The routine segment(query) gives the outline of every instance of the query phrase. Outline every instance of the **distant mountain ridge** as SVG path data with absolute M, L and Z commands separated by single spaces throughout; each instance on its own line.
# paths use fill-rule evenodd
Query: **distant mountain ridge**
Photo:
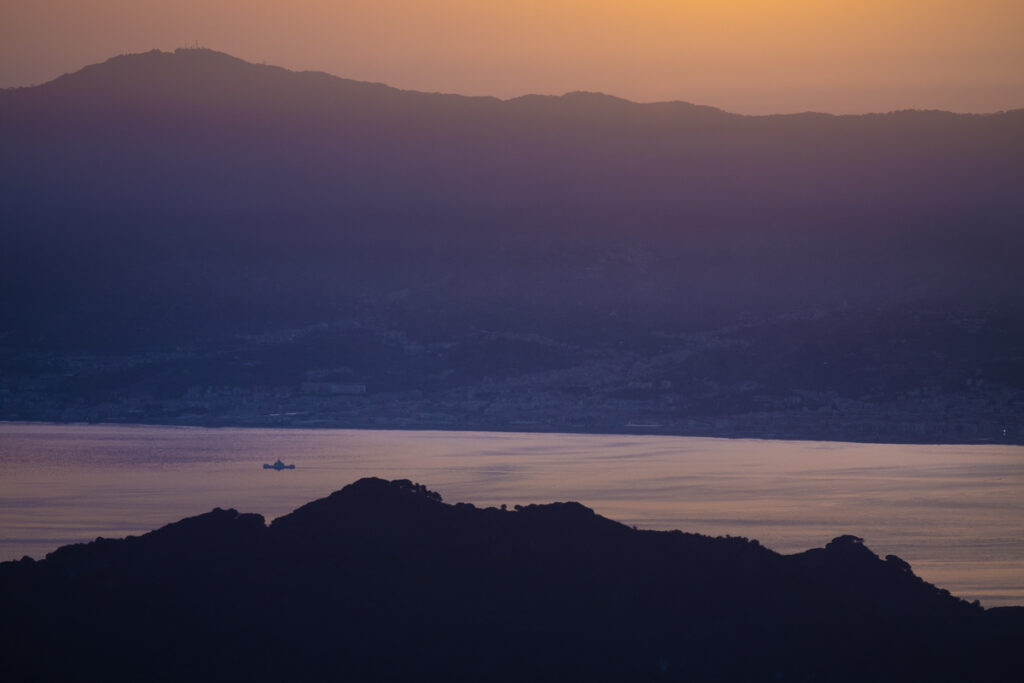
M 346 679 L 369 680 L 561 680 L 639 681 L 703 679 L 721 681 L 796 680 L 839 681 L 964 680 L 1011 681 L 1018 672 L 1015 647 L 1024 632 L 1024 608 L 981 609 L 917 579 L 907 564 L 893 555 L 882 561 L 853 536 L 839 537 L 823 548 L 783 557 L 747 539 L 635 530 L 599 516 L 578 503 L 533 504 L 512 510 L 443 504 L 437 494 L 407 480 L 363 479 L 266 525 L 261 516 L 217 509 L 144 535 L 61 548 L 43 560 L 0 563 L 5 671 L 12 680 L 217 680 Z
M 504 99 L 490 96 L 469 96 L 446 92 L 429 92 L 399 89 L 380 82 L 359 81 L 316 70 L 297 71 L 272 65 L 252 63 L 223 52 L 207 48 L 178 48 L 171 52 L 156 49 L 143 53 L 126 53 L 112 57 L 101 63 L 86 66 L 77 71 L 66 73 L 50 81 L 35 85 L 0 88 L 0 93 L 40 88 L 55 89 L 69 86 L 73 89 L 87 87 L 109 87 L 111 77 L 120 79 L 119 90 L 132 83 L 132 79 L 141 77 L 144 82 L 152 82 L 152 77 L 176 72 L 186 60 L 193 66 L 203 69 L 235 70 L 235 78 L 246 69 L 263 76 L 292 74 L 307 79 L 316 79 L 322 83 L 327 79 L 346 85 L 425 95 L 480 100 L 515 102 L 583 99 L 603 101 L 648 108 L 674 107 L 747 118 L 824 116 L 849 118 L 854 117 L 917 113 L 946 114 L 952 116 L 998 116 L 1020 112 L 1023 108 L 987 113 L 956 113 L 939 110 L 906 109 L 866 114 L 836 114 L 814 111 L 791 114 L 775 114 L 753 115 L 731 113 L 716 107 L 675 100 L 639 103 L 614 95 L 593 91 L 578 90 L 559 95 L 528 94 Z
M 366 385 L 368 401 L 380 392 L 459 407 L 436 411 L 418 403 L 365 412 L 362 407 L 265 406 L 232 422 L 272 413 L 346 414 L 344 425 L 408 414 L 419 425 L 490 427 L 549 419 L 531 409 L 523 386 L 545 387 L 554 415 L 564 415 L 572 394 L 601 398 L 564 429 L 671 422 L 673 432 L 710 431 L 700 415 L 750 415 L 816 411 L 866 410 L 865 424 L 879 425 L 875 407 L 905 397 L 938 437 L 947 407 L 971 440 L 1024 434 L 1018 413 L 1024 379 L 1021 337 L 1024 246 L 1024 109 L 984 116 L 912 111 L 860 116 L 802 115 L 744 116 L 684 103 L 639 104 L 592 92 L 499 99 L 423 93 L 250 63 L 207 49 L 120 56 L 40 86 L 0 91 L 0 207 L 4 248 L 0 254 L 0 310 L 6 417 L 104 419 L 78 406 L 115 400 L 121 407 L 100 411 L 117 419 L 184 420 L 186 391 L 270 394 L 299 391 L 312 377 Z M 317 353 L 277 347 L 271 358 L 242 341 L 319 328 L 343 331 Z M 549 342 L 495 355 L 478 344 L 487 335 Z M 131 380 L 78 357 L 125 353 L 117 368 L 150 366 Z M 804 342 L 778 336 L 795 319 L 810 321 Z M 125 382 L 150 385 L 127 406 L 120 403 Z M 223 374 L 215 358 L 244 358 L 244 369 Z M 193 354 L 171 371 L 159 360 L 178 353 Z M 584 348 L 569 372 L 567 348 Z M 375 347 L 350 337 L 379 333 Z M 484 389 L 486 378 L 512 386 Z
M 338 88 L 358 88 L 394 94 L 405 93 L 429 96 L 500 102 L 500 98 L 485 96 L 468 96 L 451 93 L 431 93 L 395 88 L 382 83 L 359 81 L 319 71 L 295 71 L 271 65 L 251 63 L 225 53 L 205 48 L 179 48 L 170 53 L 155 49 L 145 53 L 123 54 L 63 75 L 46 83 L 31 86 L 0 88 L 0 93 L 6 93 L 41 88 L 52 91 L 63 90 L 67 92 L 95 88 L 102 90 L 111 88 L 123 95 L 125 88 L 154 86 L 154 79 L 159 81 L 163 78 L 176 79 L 183 68 L 196 68 L 217 79 L 216 72 L 231 74 L 231 84 L 237 87 L 241 76 L 248 72 L 251 78 L 267 82 L 271 79 L 295 77 L 320 88 L 329 83 Z M 630 105 L 638 104 L 626 99 L 598 92 L 572 91 L 561 96 L 529 94 L 504 100 L 511 102 L 594 99 Z M 639 106 L 670 106 L 698 110 L 710 113 L 726 113 L 718 108 L 677 101 Z M 158 86 L 165 89 L 168 83 L 164 81 Z
M 764 288 L 750 280 L 772 279 L 779 304 L 856 298 L 876 288 L 866 269 L 889 291 L 908 282 L 941 296 L 962 292 L 987 298 L 1006 290 L 1022 251 L 1020 232 L 1024 110 L 990 115 L 913 112 L 857 116 L 802 115 L 747 117 L 682 103 L 636 104 L 610 96 L 581 93 L 509 100 L 418 93 L 328 76 L 252 64 L 208 49 L 121 56 L 37 87 L 3 91 L 0 96 L 1 202 L 8 216 L 7 241 L 30 244 L 49 229 L 70 240 L 78 223 L 98 245 L 129 230 L 143 257 L 153 249 L 221 250 L 240 240 L 294 251 L 344 254 L 379 243 L 386 252 L 410 248 L 435 261 L 456 253 L 510 268 L 506 254 L 533 261 L 540 252 L 572 253 L 589 261 L 609 250 L 648 249 L 689 269 L 715 266 L 721 273 L 688 282 L 732 308 L 747 306 L 722 288 L 722 278 L 741 285 L 741 297 L 763 296 Z M 807 273 L 799 284 L 776 277 L 778 267 Z M 140 221 L 152 226 L 143 232 L 129 227 Z M 14 267 L 25 260 L 14 251 Z

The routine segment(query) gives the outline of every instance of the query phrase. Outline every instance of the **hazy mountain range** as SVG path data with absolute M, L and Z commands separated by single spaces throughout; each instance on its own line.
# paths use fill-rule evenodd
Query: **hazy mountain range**
M 958 599 L 915 576 L 909 564 L 892 554 L 881 560 L 854 536 L 839 536 L 825 547 L 782 556 L 746 538 L 636 530 L 602 517 L 577 502 L 519 506 L 514 510 L 443 504 L 439 495 L 407 480 L 364 479 L 266 524 L 260 515 L 220 509 L 174 523 L 142 536 L 61 547 L 39 563 L 28 559 L 0 564 L 4 669 L 10 680 L 59 681 L 215 680 L 506 681 L 908 681 L 1015 681 L 1019 676 L 1019 641 L 1024 632 L 1024 607 L 984 608 Z
M 208 49 L 119 56 L 40 86 L 0 91 L 0 301 L 3 380 L 0 417 L 254 423 L 294 423 L 608 430 L 644 423 L 671 432 L 912 440 L 1021 440 L 1024 379 L 1024 109 L 982 116 L 918 110 L 859 116 L 812 114 L 750 117 L 685 103 L 638 104 L 596 93 L 499 99 L 422 93 L 249 63 Z

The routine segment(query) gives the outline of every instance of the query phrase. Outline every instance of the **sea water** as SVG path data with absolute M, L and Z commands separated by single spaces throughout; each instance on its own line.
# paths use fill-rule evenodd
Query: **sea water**
M 446 501 L 492 506 L 575 500 L 610 518 L 635 527 L 750 537 L 783 554 L 819 547 L 840 534 L 859 535 L 878 555 L 895 554 L 908 561 L 919 576 L 962 597 L 988 606 L 1024 604 L 1024 447 L 996 445 L 902 445 L 646 436 L 419 431 L 254 429 L 0 423 L 0 560 L 43 556 L 60 545 L 137 534 L 218 507 L 261 513 L 270 520 L 365 476 L 415 480 L 442 494 Z M 279 472 L 261 467 L 278 459 L 297 467 Z

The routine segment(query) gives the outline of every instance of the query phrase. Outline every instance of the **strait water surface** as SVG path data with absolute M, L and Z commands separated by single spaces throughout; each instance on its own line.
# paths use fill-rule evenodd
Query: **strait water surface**
M 0 423 L 0 560 L 42 556 L 63 544 L 141 533 L 215 507 L 230 507 L 275 518 L 364 476 L 413 479 L 442 494 L 446 502 L 471 502 L 479 506 L 576 500 L 603 515 L 636 527 L 751 537 L 779 552 L 791 553 L 822 546 L 838 534 L 860 535 L 878 555 L 896 554 L 911 563 L 915 573 L 961 597 L 990 606 L 1024 604 L 1024 448 L 1013 446 L 938 446 L 715 439 L 708 438 L 422 431 L 219 429 L 171 427 Z M 266 471 L 261 466 L 278 458 L 298 466 L 292 471 Z

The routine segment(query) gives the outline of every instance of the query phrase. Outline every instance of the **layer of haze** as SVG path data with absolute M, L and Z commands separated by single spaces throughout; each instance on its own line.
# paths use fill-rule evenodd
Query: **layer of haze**
M 848 114 L 919 107 L 983 113 L 1024 106 L 1024 1 L 1009 0 L 527 0 L 183 0 L 0 0 L 0 88 L 36 84 L 118 54 L 199 44 L 249 60 L 298 69 L 309 69 L 411 89 L 509 97 L 530 93 L 560 94 L 572 90 L 600 91 L 639 101 L 684 100 L 743 113 L 780 113 L 811 110 Z

